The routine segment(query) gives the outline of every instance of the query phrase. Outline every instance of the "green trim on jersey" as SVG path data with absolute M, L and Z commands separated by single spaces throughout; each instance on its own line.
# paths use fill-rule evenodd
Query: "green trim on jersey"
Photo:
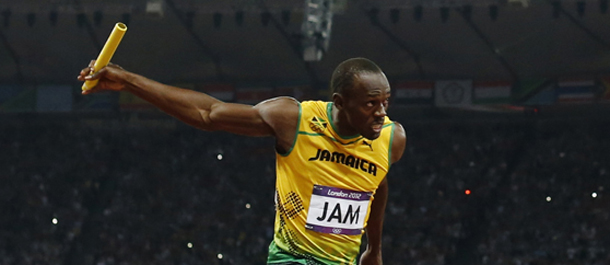
M 347 145 L 355 143 L 362 139 L 364 137 L 361 137 L 355 140 L 345 143 L 343 143 L 337 139 L 333 137 L 327 136 L 325 134 L 319 133 L 312 133 L 303 131 L 299 131 L 298 134 L 301 134 L 311 136 L 317 136 L 326 137 L 331 140 L 335 142 L 339 143 L 343 145 Z
M 297 139 L 299 132 L 301 120 L 302 110 L 301 103 L 297 101 L 299 108 L 298 123 L 297 123 L 295 136 L 292 144 L 289 150 L 284 153 L 280 153 L 278 152 L 279 155 L 284 156 L 284 157 L 289 155 L 294 148 L 297 141 Z
M 336 134 L 340 136 L 343 139 L 347 140 L 355 138 L 361 136 L 360 134 L 356 134 L 351 136 L 345 136 L 341 135 L 335 126 L 332 117 L 332 108 L 333 102 L 329 102 L 327 108 L 327 115 L 332 128 Z
M 392 125 L 392 131 L 391 133 L 389 146 L 388 151 L 388 171 L 392 164 L 392 150 L 394 135 L 395 128 L 395 124 L 393 121 L 391 124 L 385 125 L 388 126 Z

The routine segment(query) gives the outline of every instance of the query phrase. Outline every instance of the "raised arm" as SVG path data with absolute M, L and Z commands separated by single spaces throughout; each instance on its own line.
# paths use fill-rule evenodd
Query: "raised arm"
M 89 94 L 100 90 L 127 91 L 151 103 L 163 111 L 194 127 L 208 131 L 220 130 L 248 136 L 273 136 L 277 137 L 279 148 L 283 147 L 285 142 L 291 144 L 296 128 L 299 108 L 297 100 L 287 97 L 276 98 L 259 103 L 255 106 L 223 102 L 204 93 L 166 85 L 139 75 L 127 71 L 116 65 L 111 64 L 92 75 L 89 75 L 93 60 L 89 67 L 83 69 L 78 77 L 80 81 L 99 79 L 99 84 L 93 89 L 82 93 Z M 292 132 L 292 136 L 285 131 Z

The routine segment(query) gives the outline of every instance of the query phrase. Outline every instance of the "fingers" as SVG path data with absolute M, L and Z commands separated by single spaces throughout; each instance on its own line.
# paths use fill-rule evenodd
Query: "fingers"
M 85 77 L 93 73 L 94 69 L 95 61 L 97 60 L 91 60 L 88 66 L 89 67 L 84 68 L 80 71 L 79 75 L 76 80 L 83 81 L 87 79 Z
M 121 70 L 125 70 L 119 65 L 115 64 L 111 62 L 109 62 L 107 66 L 107 67 L 111 67 L 116 68 Z
M 91 79 L 97 79 L 95 78 L 99 75 L 95 75 L 94 70 L 94 68 L 95 60 L 91 60 L 88 67 L 82 69 L 77 77 L 77 80 L 81 81 L 90 80 L 86 78 L 90 75 L 94 75 L 95 76 Z M 116 64 L 110 62 L 107 66 L 104 67 L 95 73 L 98 73 L 107 67 L 110 67 L 122 70 L 124 70 L 122 67 Z
M 123 75 L 124 69 L 118 65 L 111 63 L 94 72 L 94 68 L 95 60 L 92 60 L 88 67 L 82 69 L 77 77 L 77 80 L 82 81 L 100 80 L 95 87 L 89 90 L 83 90 L 81 93 L 84 95 L 95 93 L 98 91 L 111 90 L 116 91 L 120 91 L 124 86 L 121 79 Z
M 94 73 L 92 73 L 84 77 L 84 80 L 88 80 L 99 79 L 101 76 L 102 75 L 106 74 L 107 70 L 107 68 L 105 67 Z
M 93 70 L 93 68 L 91 67 L 86 67 L 88 68 L 83 68 L 80 72 L 78 77 L 77 75 L 77 80 L 82 81 L 84 81 L 86 76 L 90 74 Z

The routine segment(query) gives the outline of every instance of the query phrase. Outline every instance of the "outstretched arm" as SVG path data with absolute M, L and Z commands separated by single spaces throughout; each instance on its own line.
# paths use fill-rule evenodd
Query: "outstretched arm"
M 88 94 L 101 90 L 128 91 L 151 103 L 163 111 L 194 127 L 208 131 L 222 130 L 232 133 L 250 136 L 276 136 L 281 148 L 285 142 L 292 142 L 288 133 L 292 130 L 293 136 L 296 128 L 298 113 L 298 102 L 291 98 L 285 97 L 264 101 L 255 106 L 223 102 L 206 94 L 186 89 L 170 86 L 127 71 L 116 65 L 110 64 L 92 75 L 88 75 L 94 62 L 93 60 L 88 68 L 83 69 L 78 77 L 80 81 L 99 79 L 98 85 L 91 90 L 82 92 Z

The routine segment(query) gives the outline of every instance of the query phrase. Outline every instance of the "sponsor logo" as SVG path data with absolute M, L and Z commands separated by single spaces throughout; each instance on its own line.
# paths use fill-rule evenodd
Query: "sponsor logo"
M 369 146 L 370 150 L 373 151 L 372 142 L 368 142 L 365 140 L 364 140 L 361 142 L 365 145 Z

